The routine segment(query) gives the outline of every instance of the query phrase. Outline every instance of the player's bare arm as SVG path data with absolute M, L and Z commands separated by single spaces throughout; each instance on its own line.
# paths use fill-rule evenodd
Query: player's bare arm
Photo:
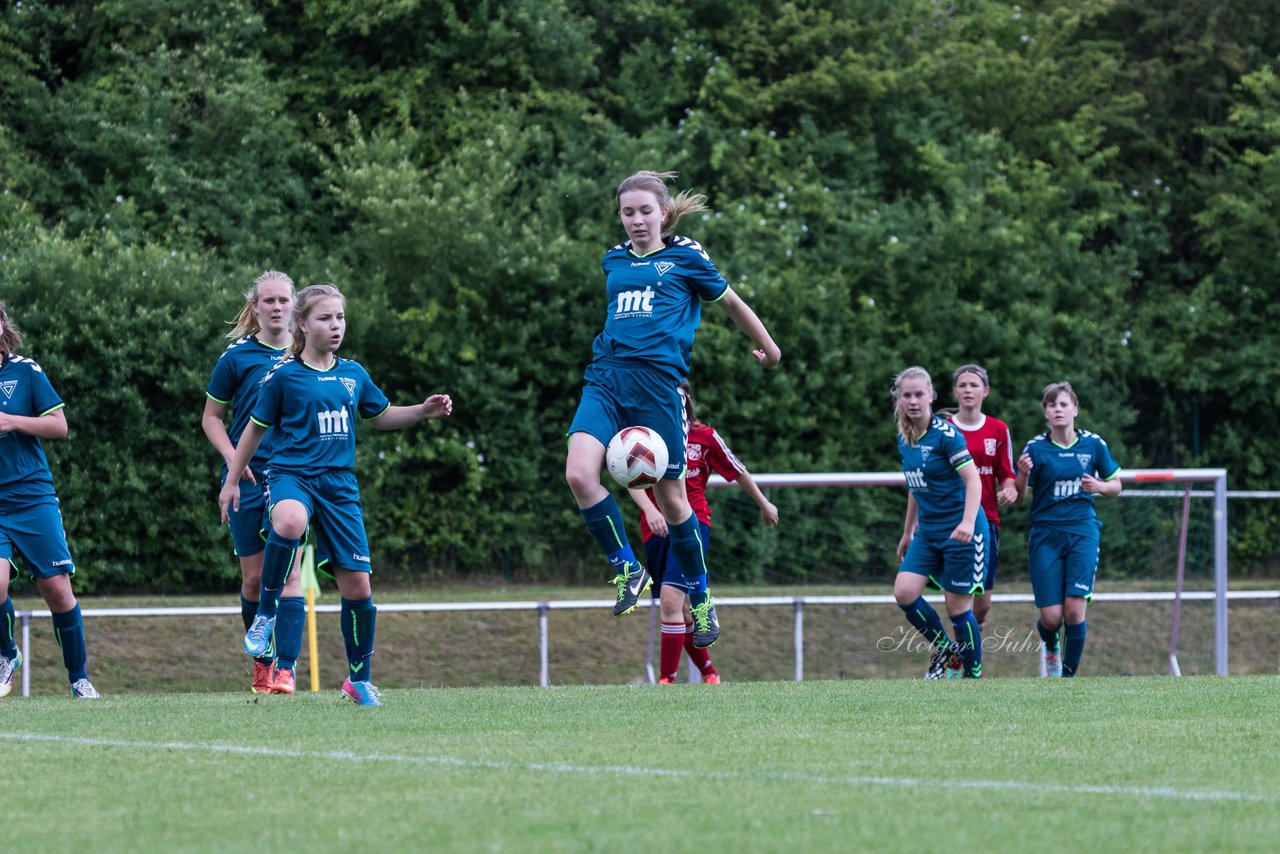
M 769 369 L 777 365 L 781 359 L 781 352 L 762 323 L 752 309 L 729 287 L 719 303 L 741 331 L 757 344 L 759 349 L 753 351 L 753 355 L 763 368 Z
M 399 429 L 422 421 L 450 415 L 452 411 L 452 400 L 448 394 L 433 394 L 420 404 L 412 406 L 391 406 L 370 422 L 376 429 L 387 431 Z

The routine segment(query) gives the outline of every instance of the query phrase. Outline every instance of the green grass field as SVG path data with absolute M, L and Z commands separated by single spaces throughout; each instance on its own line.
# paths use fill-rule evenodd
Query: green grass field
M 581 851 L 976 850 L 1272 850 L 1280 836 L 1280 773 L 1275 758 L 1280 710 L 1276 677 L 1184 678 L 1134 677 L 1064 681 L 1009 678 L 976 683 L 881 680 L 657 686 L 387 690 L 382 709 L 360 709 L 339 700 L 337 693 L 257 698 L 245 693 L 119 695 L 91 704 L 56 695 L 0 703 L 0 735 L 7 774 L 2 843 L 5 851 L 144 851 L 341 850 Z

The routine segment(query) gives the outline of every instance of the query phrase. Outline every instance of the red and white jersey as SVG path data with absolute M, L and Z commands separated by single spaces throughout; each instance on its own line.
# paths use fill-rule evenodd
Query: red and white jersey
M 711 473 L 720 474 L 727 482 L 734 482 L 746 469 L 717 432 L 710 426 L 695 422 L 690 426 L 686 441 L 686 490 L 688 499 L 694 514 L 699 521 L 710 526 L 711 512 L 705 493 L 707 481 Z M 642 514 L 640 524 L 643 543 L 654 536 Z M 648 489 L 647 493 L 650 499 L 656 503 L 653 489 Z
M 982 485 L 982 506 L 992 526 L 998 529 L 1000 524 L 996 495 L 1000 484 L 1016 477 L 1013 459 L 1013 450 L 1009 429 L 1003 421 L 984 415 L 981 423 L 976 427 L 959 423 L 953 414 L 946 419 L 956 427 L 965 438 L 970 453 L 977 467 Z

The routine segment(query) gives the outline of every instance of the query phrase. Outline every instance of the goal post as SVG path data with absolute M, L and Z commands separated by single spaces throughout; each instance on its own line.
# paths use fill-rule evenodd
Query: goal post
M 1227 470 L 1220 468 L 1183 468 L 1179 469 L 1122 469 L 1120 477 L 1126 488 L 1120 495 L 1119 500 L 1147 499 L 1157 501 L 1182 498 L 1185 504 L 1194 495 L 1200 499 L 1211 498 L 1212 571 L 1214 582 L 1213 653 L 1214 673 L 1227 676 L 1229 662 L 1228 627 Z M 905 479 L 902 472 L 753 473 L 754 480 L 762 489 L 775 490 L 771 495 L 782 495 L 776 490 L 875 487 L 895 487 L 905 490 Z M 1178 529 L 1177 562 L 1185 566 L 1186 554 L 1187 513 L 1183 512 Z M 886 516 L 883 510 L 873 523 L 879 526 L 876 538 L 882 542 L 892 532 L 885 523 Z M 1171 627 L 1170 666 L 1176 668 L 1177 625 Z M 1181 573 L 1178 569 L 1179 580 L 1174 596 L 1175 614 L 1180 615 L 1182 596 Z M 708 488 L 721 489 L 733 485 L 713 475 L 708 482 Z M 838 503 L 838 499 L 823 499 L 821 506 L 828 509 Z M 901 507 L 898 503 L 896 513 L 900 534 Z M 1192 490 L 1195 484 L 1208 485 L 1208 490 Z M 786 525 L 790 520 L 784 516 L 781 524 Z M 780 551 L 775 542 L 773 552 Z M 1002 542 L 1002 555 L 1007 550 Z M 1181 484 L 1181 489 L 1169 488 Z M 791 552 L 782 557 L 794 557 Z M 713 533 L 713 542 L 719 540 Z

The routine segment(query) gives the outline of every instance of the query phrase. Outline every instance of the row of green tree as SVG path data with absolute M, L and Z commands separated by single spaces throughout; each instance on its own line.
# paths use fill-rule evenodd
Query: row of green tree
M 72 436 L 49 447 L 84 585 L 92 589 L 225 588 L 237 572 L 214 507 L 218 461 L 198 429 L 205 382 L 248 284 L 264 268 L 286 269 L 298 282 L 336 281 L 350 298 L 347 351 L 400 403 L 448 390 L 457 404 L 447 423 L 362 440 L 360 467 L 376 561 L 386 571 L 417 576 L 496 573 L 570 580 L 599 570 L 562 478 L 564 438 L 602 313 L 599 255 L 622 238 L 612 195 L 619 180 L 639 168 L 679 170 L 679 185 L 709 194 L 713 212 L 685 225 L 769 326 L 785 353 L 782 367 L 766 376 L 752 362 L 747 341 L 712 307 L 699 334 L 692 377 L 702 406 L 757 471 L 890 470 L 896 465 L 888 389 L 896 369 L 922 363 L 947 391 L 950 368 L 977 359 L 992 371 L 991 409 L 1011 423 L 1018 442 L 1040 430 L 1039 389 L 1067 377 L 1083 395 L 1082 425 L 1106 435 L 1125 466 L 1227 466 L 1234 489 L 1278 486 L 1280 439 L 1267 429 L 1280 399 L 1275 284 L 1280 162 L 1280 19 L 1267 4 L 1142 0 L 831 0 L 816 4 L 767 0 L 405 0 L 375 4 L 341 0 L 22 0 L 0 12 L 0 293 L 67 403 Z M 1233 503 L 1233 571 L 1262 573 L 1275 566 L 1274 511 Z M 850 561 L 891 571 L 892 544 L 869 546 L 854 516 L 815 521 L 848 528 Z

